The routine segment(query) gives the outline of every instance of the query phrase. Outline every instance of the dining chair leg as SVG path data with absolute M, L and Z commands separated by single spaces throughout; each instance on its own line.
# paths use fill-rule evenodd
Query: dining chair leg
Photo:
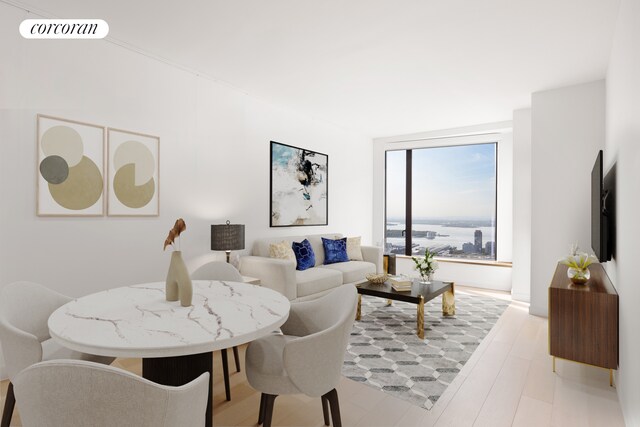
M 9 383 L 6 398 L 3 411 L 2 418 L 0 425 L 2 427 L 9 427 L 14 409 L 15 405 L 15 397 L 13 389 L 13 385 L 10 381 Z
M 265 407 L 264 422 L 263 427 L 271 427 L 272 417 L 273 416 L 274 404 L 277 395 L 274 395 L 266 394 L 265 403 Z
M 259 413 L 258 423 L 256 424 L 260 425 L 263 423 L 264 419 L 264 414 L 266 398 L 266 394 L 262 393 L 261 395 Z
M 236 371 L 239 372 L 241 371 L 239 354 L 238 347 L 236 346 L 233 347 L 233 352 L 235 361 Z
M 225 387 L 226 400 L 229 401 L 231 400 L 230 390 L 229 377 L 228 360 L 227 353 L 227 349 L 223 349 L 222 348 L 221 353 L 223 368 L 223 375 L 224 379 Z
M 329 401 L 331 412 L 333 427 L 342 427 L 341 422 L 338 395 L 336 389 L 334 389 L 327 393 L 323 396 Z
M 331 425 L 330 424 L 329 411 L 329 403 L 326 397 L 324 395 L 321 397 L 322 403 L 323 412 L 324 420 L 324 424 L 327 426 Z

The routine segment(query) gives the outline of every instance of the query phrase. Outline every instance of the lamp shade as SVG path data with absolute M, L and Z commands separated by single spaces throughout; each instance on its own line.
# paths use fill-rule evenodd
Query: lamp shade
M 245 248 L 245 226 L 240 224 L 231 224 L 228 220 L 226 224 L 219 224 L 211 225 L 211 249 L 222 251 L 241 250 Z

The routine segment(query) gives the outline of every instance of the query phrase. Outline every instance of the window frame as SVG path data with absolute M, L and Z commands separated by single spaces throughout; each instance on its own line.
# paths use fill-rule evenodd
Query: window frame
M 500 135 L 492 134 L 488 135 L 482 135 L 479 141 L 469 141 L 468 138 L 437 138 L 432 141 L 436 143 L 426 144 L 422 141 L 407 141 L 411 144 L 403 144 L 400 148 L 384 148 L 384 204 L 383 245 L 386 249 L 387 238 L 386 234 L 388 221 L 387 206 L 387 194 L 388 152 L 402 151 L 406 151 L 405 168 L 405 251 L 404 256 L 414 256 L 412 253 L 412 236 L 413 218 L 412 205 L 413 181 L 412 177 L 413 173 L 413 150 L 437 148 L 459 147 L 464 146 L 493 144 L 495 147 L 495 176 L 494 189 L 495 193 L 494 202 L 494 222 L 495 226 L 494 241 L 494 258 L 486 260 L 476 260 L 481 261 L 498 262 L 498 234 L 499 230 L 498 223 L 498 195 L 499 182 L 498 178 L 499 172 L 499 148 L 501 139 Z M 468 258 L 453 256 L 449 257 L 438 257 L 444 260 L 461 260 L 465 261 L 474 260 L 473 258 Z M 461 139 L 463 141 L 441 141 L 448 139 L 456 140 Z

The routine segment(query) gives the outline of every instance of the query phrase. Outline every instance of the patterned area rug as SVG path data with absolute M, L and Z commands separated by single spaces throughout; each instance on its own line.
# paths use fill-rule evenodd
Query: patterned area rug
M 456 290 L 456 316 L 443 316 L 440 296 L 425 304 L 425 339 L 421 340 L 416 334 L 416 305 L 397 301 L 386 307 L 386 299 L 362 295 L 362 319 L 354 323 L 342 371 L 345 376 L 430 410 L 473 353 L 507 307 L 510 302 L 490 297 L 466 293 Z

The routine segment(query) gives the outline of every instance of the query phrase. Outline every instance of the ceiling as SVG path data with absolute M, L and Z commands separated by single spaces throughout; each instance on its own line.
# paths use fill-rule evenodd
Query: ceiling
M 127 43 L 143 51 L 236 87 L 247 93 L 316 118 L 375 137 L 449 128 L 510 119 L 514 109 L 530 106 L 531 92 L 599 79 L 605 77 L 619 0 L 217 0 L 159 1 L 155 0 L 25 0 L 22 4 L 61 18 L 102 18 L 110 24 L 110 37 Z

